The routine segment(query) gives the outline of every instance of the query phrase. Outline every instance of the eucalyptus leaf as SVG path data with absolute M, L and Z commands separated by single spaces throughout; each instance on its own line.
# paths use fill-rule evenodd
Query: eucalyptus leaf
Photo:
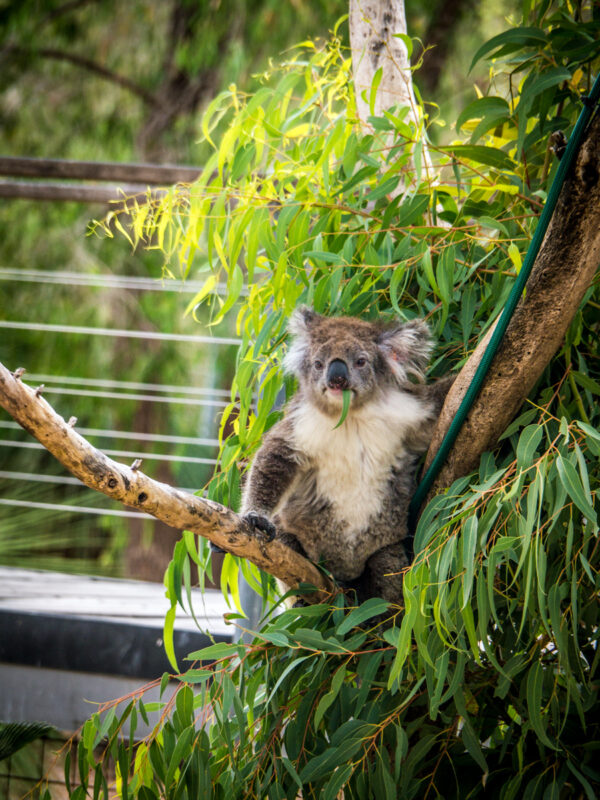
M 389 604 L 383 600 L 376 598 L 370 598 L 360 606 L 352 611 L 337 628 L 337 631 L 340 636 L 348 632 L 354 627 L 358 626 L 375 616 L 383 614 L 387 611 Z
M 342 402 L 343 400 L 342 410 L 340 418 L 337 423 L 334 427 L 334 430 L 340 427 L 345 421 L 349 411 L 352 398 L 352 391 L 348 389 L 344 389 L 342 393 Z
M 521 26 L 506 31 L 493 37 L 486 42 L 478 49 L 473 57 L 470 69 L 482 58 L 486 56 L 496 49 L 507 44 L 518 45 L 522 47 L 541 47 L 547 42 L 547 36 L 541 29 L 530 26 Z

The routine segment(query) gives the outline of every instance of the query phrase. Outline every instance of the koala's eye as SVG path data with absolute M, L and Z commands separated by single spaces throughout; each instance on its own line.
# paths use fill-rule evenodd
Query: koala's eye
M 323 368 L 323 363 L 319 360 L 315 360 L 314 362 L 314 366 L 316 370 L 322 370 Z
M 358 368 L 363 367 L 366 365 L 367 361 L 365 357 L 359 357 L 356 361 L 355 363 Z

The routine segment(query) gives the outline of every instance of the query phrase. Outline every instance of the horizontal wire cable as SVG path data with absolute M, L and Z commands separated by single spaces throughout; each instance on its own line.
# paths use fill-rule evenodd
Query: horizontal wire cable
M 40 482 L 58 484 L 83 486 L 82 482 L 78 479 L 74 477 L 60 476 L 14 471 L 0 470 L 0 479 L 9 480 L 19 480 L 31 482 Z
M 28 378 L 34 381 L 65 384 L 71 386 L 140 390 L 144 392 L 165 392 L 192 395 L 197 397 L 169 397 L 121 392 L 97 391 L 58 387 L 46 387 L 45 392 L 115 399 L 178 403 L 186 405 L 224 407 L 228 404 L 214 397 L 230 398 L 229 390 L 123 381 L 29 374 Z M 0 268 L 0 279 L 24 282 L 170 292 L 192 294 L 202 290 L 204 281 L 161 280 L 150 278 L 104 274 L 93 275 L 64 271 L 47 271 Z M 239 338 L 165 333 L 10 321 L 0 321 L 0 328 L 6 329 L 107 336 L 218 345 L 237 345 L 241 342 Z M 162 443 L 217 447 L 219 443 L 217 439 L 162 435 L 89 428 L 80 428 L 80 432 L 85 435 Z M 150 515 L 140 512 L 0 498 L 0 504 L 7 506 L 130 518 L 155 519 Z M 144 453 L 113 449 L 104 451 L 106 455 L 151 460 L 216 465 L 217 459 L 177 456 L 166 454 Z M 86 486 L 76 478 L 0 470 L 0 478 L 7 480 Z M 0 446 L 33 449 L 45 449 L 38 442 L 20 442 L 0 440 Z M 21 429 L 17 423 L 0 421 L 0 427 Z M 217 291 L 222 294 L 227 292 L 226 284 L 218 284 Z M 194 489 L 183 489 L 194 494 Z
M 173 279 L 164 282 L 157 278 L 130 276 L 124 276 L 108 274 L 79 273 L 59 270 L 44 270 L 0 268 L 0 280 L 6 280 L 23 282 L 46 283 L 60 284 L 65 286 L 76 285 L 95 286 L 101 288 L 114 288 L 141 289 L 166 292 L 173 291 L 192 293 L 199 291 L 203 285 L 201 281 L 184 281 Z
M 179 392 L 186 394 L 195 394 L 225 397 L 229 398 L 231 394 L 229 390 L 198 387 L 124 381 L 105 379 L 95 379 L 66 376 L 49 375 L 27 372 L 24 379 L 49 383 L 60 383 L 85 386 L 92 386 L 100 388 L 119 388 L 148 391 Z
M 112 516 L 133 518 L 156 519 L 151 515 L 141 512 L 128 511 L 124 510 L 107 509 L 85 506 L 77 506 L 66 504 L 57 504 L 32 501 L 24 501 L 8 498 L 0 498 L 0 505 L 28 508 L 33 508 L 43 510 L 56 510 L 96 515 L 101 516 Z
M 187 334 L 175 334 L 135 330 L 134 331 L 119 329 L 79 326 L 73 326 L 17 321 L 8 321 L 2 320 L 0 324 L 0 328 L 16 330 L 49 332 L 104 336 L 110 336 L 118 338 L 135 338 L 162 341 L 187 342 L 202 344 L 225 345 L 241 345 L 241 338 L 204 336 Z
M 187 464 L 191 463 L 200 464 L 215 465 L 218 463 L 217 459 L 161 454 L 137 452 L 122 450 L 107 449 L 102 451 L 105 455 L 109 456 L 131 458 L 146 460 L 151 460 L 183 463 Z M 20 449 L 46 449 L 43 445 L 37 442 L 25 442 L 0 439 L 0 446 L 13 447 Z
M 93 391 L 59 387 L 46 387 L 45 392 L 117 399 L 178 403 L 188 405 L 225 407 L 228 403 L 215 400 L 216 396 L 229 399 L 231 393 L 227 390 L 121 381 L 29 374 L 28 378 L 34 381 L 103 388 L 140 390 L 146 392 L 178 392 L 197 397 L 164 397 L 123 392 Z M 191 294 L 199 291 L 205 285 L 203 281 L 160 280 L 134 276 L 92 275 L 63 271 L 22 270 L 0 268 L 0 280 L 8 280 L 65 285 L 75 285 L 140 290 L 178 292 Z M 218 345 L 239 345 L 241 340 L 237 338 L 152 332 L 10 321 L 0 321 L 0 328 L 6 329 L 107 336 Z M 43 510 L 64 511 L 97 515 L 154 519 L 151 515 L 140 512 L 1 498 L 0 503 L 5 506 L 35 508 Z M 85 435 L 174 444 L 218 446 L 218 439 L 147 434 L 91 428 L 77 429 Z M 109 456 L 212 465 L 217 463 L 216 459 L 193 457 L 183 458 L 167 454 L 143 453 L 114 449 L 103 451 Z M 13 471 L 0 471 L 0 478 L 21 481 L 86 486 L 76 478 L 64 476 L 53 476 Z M 33 449 L 44 449 L 40 443 L 0 440 L 0 446 Z M 0 427 L 20 429 L 19 424 L 1 421 Z M 226 284 L 219 284 L 216 290 L 223 294 L 227 291 Z M 182 489 L 194 493 L 194 489 Z
M 75 485 L 94 493 L 97 497 L 97 491 L 87 486 L 75 477 L 52 475 L 14 471 L 0 470 L 0 479 L 30 482 L 36 482 L 49 483 L 63 485 Z M 179 491 L 187 492 L 191 494 L 195 494 L 197 490 L 192 488 L 184 487 L 174 487 Z
M 186 444 L 210 447 L 216 447 L 220 445 L 217 439 L 188 437 L 172 435 L 153 434 L 134 432 L 127 432 L 115 430 L 88 428 L 75 426 L 75 430 L 82 435 L 89 436 L 96 436 L 108 438 L 119 438 L 137 441 L 142 441 L 172 444 Z M 7 421 L 0 421 L 0 428 L 16 430 L 23 430 L 21 425 L 15 422 Z
M 43 392 L 44 393 L 75 396 L 92 397 L 107 399 L 130 400 L 149 402 L 172 404 L 178 404 L 190 406 L 207 406 L 220 408 L 224 408 L 229 404 L 222 400 L 217 400 L 198 398 L 180 397 L 164 397 L 157 395 L 147 395 L 135 393 L 102 391 L 90 389 L 75 389 L 64 387 L 55 387 L 45 386 Z
M 100 288 L 115 288 L 191 294 L 199 292 L 204 287 L 204 282 L 199 280 L 162 279 L 158 278 L 116 275 L 107 273 L 101 274 L 91 274 L 57 270 L 47 271 L 41 270 L 0 268 L 0 280 L 7 280 L 24 282 L 88 286 Z M 217 293 L 223 295 L 227 294 L 227 284 L 222 282 L 216 285 Z M 248 291 L 245 287 L 240 294 L 247 295 Z

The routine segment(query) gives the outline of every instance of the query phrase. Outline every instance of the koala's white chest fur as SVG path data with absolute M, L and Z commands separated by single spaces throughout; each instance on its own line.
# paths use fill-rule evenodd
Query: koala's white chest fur
M 330 503 L 336 518 L 350 537 L 365 530 L 371 518 L 379 513 L 385 498 L 392 467 L 404 453 L 404 442 L 408 429 L 422 421 L 424 413 L 422 402 L 416 396 L 398 390 L 387 393 L 379 399 L 349 413 L 344 423 L 334 430 L 335 421 L 312 406 L 304 405 L 293 413 L 294 444 L 307 458 L 311 468 L 315 470 L 318 495 Z

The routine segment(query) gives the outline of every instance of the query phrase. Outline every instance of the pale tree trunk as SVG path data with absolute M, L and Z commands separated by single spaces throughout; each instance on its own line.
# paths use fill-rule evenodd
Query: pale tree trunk
M 422 148 L 421 162 L 429 180 L 433 177 L 431 161 L 424 135 L 424 122 L 421 110 L 415 99 L 410 62 L 406 43 L 395 34 L 407 34 L 406 18 L 403 0 L 349 0 L 349 23 L 353 70 L 353 77 L 358 115 L 364 128 L 369 129 L 368 116 L 380 116 L 394 107 L 404 107 L 408 109 L 405 121 L 415 127 L 415 143 L 420 140 Z M 382 72 L 371 112 L 371 93 L 374 77 L 380 68 Z M 398 142 L 394 133 L 388 137 L 389 147 Z M 413 143 L 405 142 L 405 147 L 414 147 Z

